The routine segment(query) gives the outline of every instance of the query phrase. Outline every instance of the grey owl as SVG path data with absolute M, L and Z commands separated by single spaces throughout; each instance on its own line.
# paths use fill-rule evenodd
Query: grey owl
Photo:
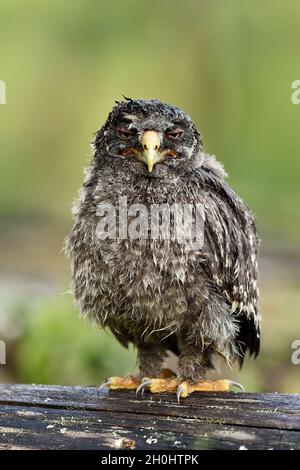
M 189 116 L 179 108 L 154 100 L 134 100 L 127 98 L 115 105 L 94 141 L 94 156 L 86 174 L 79 198 L 74 207 L 74 224 L 66 243 L 66 251 L 71 260 L 74 296 L 82 312 L 103 327 L 108 327 L 122 345 L 134 344 L 138 352 L 139 372 L 136 376 L 112 377 L 105 382 L 109 389 L 146 389 L 153 393 L 167 391 L 177 392 L 178 399 L 194 391 L 229 390 L 231 382 L 227 380 L 207 380 L 206 371 L 213 366 L 215 356 L 220 356 L 230 364 L 237 359 L 241 366 L 246 354 L 258 356 L 260 340 L 260 319 L 258 307 L 257 264 L 258 239 L 253 216 L 248 208 L 226 182 L 226 174 L 221 164 L 204 152 L 200 134 Z M 175 215 L 184 205 L 188 207 L 201 206 L 202 222 L 202 243 L 192 249 L 174 236 L 175 221 L 182 220 Z M 124 229 L 124 208 L 120 210 L 120 200 L 126 201 L 128 229 L 135 220 L 134 212 L 127 209 L 134 207 L 137 215 L 143 214 L 144 229 L 139 231 L 136 223 L 133 238 Z M 153 208 L 163 208 L 156 219 L 158 226 L 168 223 L 171 233 L 169 237 L 159 231 L 152 237 L 150 220 Z M 169 350 L 178 356 L 178 375 L 161 367 Z M 99 230 L 99 222 L 105 217 L 111 231 Z M 109 217 L 103 208 L 115 208 Z M 165 217 L 166 208 L 174 208 L 168 212 L 169 220 Z

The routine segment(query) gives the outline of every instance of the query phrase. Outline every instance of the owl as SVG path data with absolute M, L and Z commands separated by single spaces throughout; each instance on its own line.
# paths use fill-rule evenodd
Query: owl
M 106 379 L 105 386 L 112 390 L 123 389 L 153 392 L 175 392 L 178 400 L 196 391 L 228 391 L 234 382 L 225 379 L 209 380 L 206 373 L 213 367 L 218 356 L 229 364 L 237 360 L 242 365 L 246 354 L 257 356 L 260 342 L 260 318 L 258 301 L 257 264 L 258 237 L 252 213 L 228 184 L 223 166 L 212 156 L 204 152 L 201 136 L 191 118 L 180 109 L 157 100 L 135 100 L 126 98 L 121 102 L 116 102 L 105 123 L 96 134 L 93 159 L 86 172 L 85 180 L 73 210 L 74 224 L 66 241 L 66 251 L 71 260 L 74 295 L 81 312 L 104 328 L 108 328 L 125 348 L 131 343 L 137 348 L 139 374 Z M 177 373 L 163 368 L 163 364 L 170 350 L 178 357 Z

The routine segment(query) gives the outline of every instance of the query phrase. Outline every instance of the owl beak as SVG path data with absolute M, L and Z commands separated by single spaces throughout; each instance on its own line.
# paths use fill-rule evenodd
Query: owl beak
M 161 144 L 161 140 L 159 134 L 154 131 L 145 131 L 142 136 L 141 141 L 143 149 L 142 159 L 147 166 L 149 172 L 152 172 L 154 165 L 162 160 L 159 150 Z

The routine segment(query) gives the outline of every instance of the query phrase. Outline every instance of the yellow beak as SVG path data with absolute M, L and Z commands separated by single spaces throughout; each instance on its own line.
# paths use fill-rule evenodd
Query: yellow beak
M 154 131 L 145 131 L 142 137 L 141 141 L 143 149 L 143 160 L 146 164 L 148 168 L 149 172 L 152 172 L 154 166 L 157 162 L 161 161 L 161 156 L 159 150 L 161 143 L 160 137 L 158 133 Z

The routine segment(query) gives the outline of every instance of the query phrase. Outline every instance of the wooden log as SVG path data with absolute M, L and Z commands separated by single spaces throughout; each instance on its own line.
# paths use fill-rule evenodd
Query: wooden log
M 144 449 L 148 450 L 169 449 L 300 449 L 300 395 L 233 393 L 195 393 L 178 404 L 173 394 L 151 395 L 145 393 L 144 397 L 137 397 L 135 392 L 106 392 L 93 387 L 76 387 L 21 385 L 5 385 L 0 385 L 0 449 Z

